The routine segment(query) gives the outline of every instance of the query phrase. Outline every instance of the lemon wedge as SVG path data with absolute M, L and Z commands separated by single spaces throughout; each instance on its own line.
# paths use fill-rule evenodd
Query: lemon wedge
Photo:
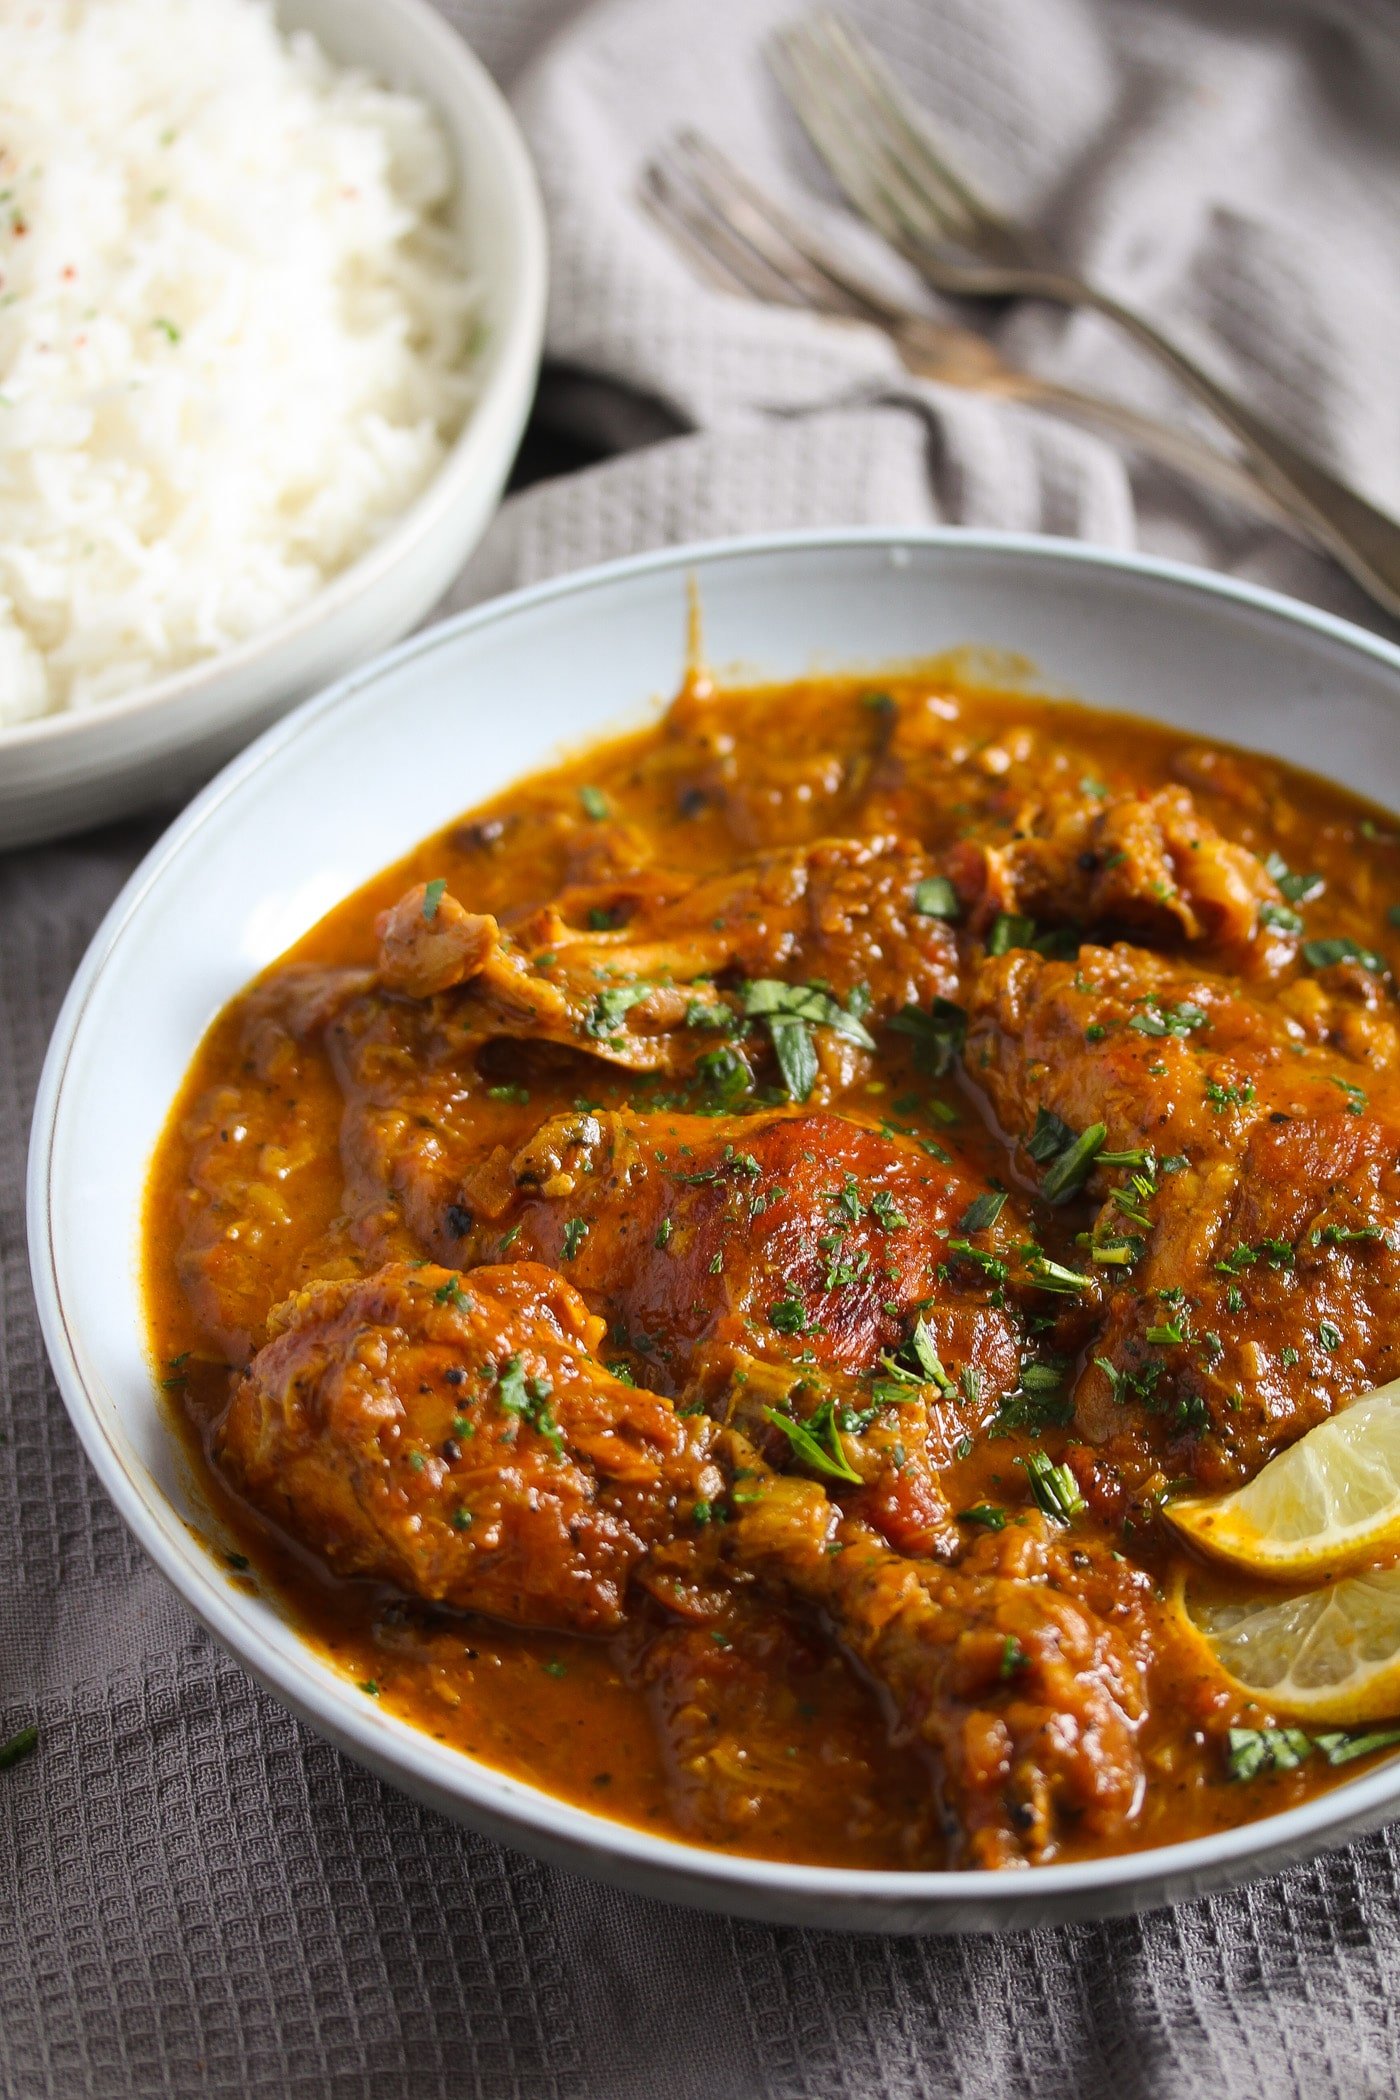
M 1163 1515 L 1198 1550 L 1231 1565 L 1274 1580 L 1316 1581 L 1400 1551 L 1400 1384 L 1400 1379 L 1359 1399 L 1321 1423 L 1263 1467 L 1247 1486 L 1216 1496 L 1181 1496 L 1164 1505 Z
M 1179 1577 L 1175 1600 L 1184 1622 L 1228 1677 L 1270 1709 L 1299 1721 L 1345 1727 L 1400 1715 L 1400 1566 L 1352 1576 L 1301 1593 L 1261 1593 L 1246 1599 L 1191 1596 L 1184 1577 Z

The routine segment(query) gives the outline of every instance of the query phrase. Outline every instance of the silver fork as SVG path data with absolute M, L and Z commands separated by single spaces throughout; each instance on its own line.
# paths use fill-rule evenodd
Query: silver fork
M 815 146 L 853 206 L 943 294 L 975 298 L 1034 297 L 1062 305 L 1090 307 L 1114 322 L 1169 370 L 1234 436 L 1259 478 L 1386 610 L 1400 617 L 1400 526 L 1223 387 L 1147 318 L 1068 269 L 1044 242 L 991 209 L 959 174 L 935 139 L 927 117 L 907 96 L 866 40 L 832 13 L 789 26 L 775 37 L 771 53 L 780 82 Z
M 1279 523 L 1292 522 L 1249 469 L 1193 436 L 1114 401 L 1038 378 L 1009 364 L 984 337 L 903 306 L 849 267 L 823 240 L 781 207 L 700 134 L 687 129 L 674 136 L 642 173 L 641 200 L 675 245 L 721 289 L 874 327 L 891 339 L 905 367 L 916 375 L 1038 407 L 1112 436 Z

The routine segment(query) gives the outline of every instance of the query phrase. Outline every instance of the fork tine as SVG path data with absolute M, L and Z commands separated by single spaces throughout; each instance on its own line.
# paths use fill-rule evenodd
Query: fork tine
M 991 239 L 1002 245 L 1008 233 L 934 149 L 923 124 L 873 53 L 834 15 L 793 24 L 774 39 L 781 79 L 799 116 L 851 201 L 890 239 L 906 250 L 952 239 L 975 253 Z
M 909 96 L 884 58 L 854 25 L 834 11 L 818 18 L 834 54 L 843 60 L 864 90 L 872 113 L 883 114 L 889 134 L 902 140 L 916 166 L 954 199 L 971 228 L 1000 233 L 1006 230 L 1006 221 L 975 191 L 936 144 L 928 118 Z
M 803 24 L 776 35 L 770 48 L 780 83 L 819 154 L 856 210 L 866 217 L 885 238 L 900 247 L 912 239 L 930 238 L 935 230 L 926 224 L 910 224 L 907 211 L 892 197 L 882 174 L 856 143 L 861 124 L 850 119 L 843 108 L 839 82 L 834 93 L 826 80 L 827 68 L 824 52 L 803 34 Z
M 779 273 L 800 291 L 806 303 L 817 305 L 824 311 L 849 313 L 852 317 L 886 323 L 900 318 L 898 309 L 875 288 L 858 280 L 712 143 L 692 130 L 685 130 L 673 141 L 709 204 Z
M 675 178 L 675 173 L 658 158 L 644 169 L 639 186 L 642 202 L 673 242 L 702 267 L 704 275 L 722 291 L 749 295 L 769 302 L 790 303 L 792 292 L 743 244 L 735 240 L 724 225 Z

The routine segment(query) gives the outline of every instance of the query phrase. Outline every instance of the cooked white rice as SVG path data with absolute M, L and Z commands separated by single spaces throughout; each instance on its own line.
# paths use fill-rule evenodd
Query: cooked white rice
M 372 543 L 430 480 L 469 405 L 473 299 L 442 213 L 454 179 L 447 144 L 424 104 L 333 66 L 307 36 L 280 37 L 264 0 L 0 0 L 0 724 L 102 703 L 245 639 L 299 605 Z

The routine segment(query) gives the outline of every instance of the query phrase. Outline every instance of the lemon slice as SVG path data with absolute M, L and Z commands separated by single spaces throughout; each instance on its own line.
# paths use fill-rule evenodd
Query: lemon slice
M 1400 1715 L 1400 1567 L 1352 1576 L 1298 1594 L 1263 1593 L 1247 1599 L 1193 1597 L 1180 1577 L 1175 1598 L 1185 1622 L 1232 1681 L 1276 1712 L 1304 1722 L 1346 1726 Z
M 1209 1555 L 1256 1574 L 1279 1580 L 1316 1580 L 1400 1551 L 1400 1384 L 1398 1380 L 1367 1395 L 1318 1425 L 1270 1462 L 1246 1486 L 1218 1496 L 1182 1496 L 1165 1504 L 1163 1514 L 1192 1545 Z

